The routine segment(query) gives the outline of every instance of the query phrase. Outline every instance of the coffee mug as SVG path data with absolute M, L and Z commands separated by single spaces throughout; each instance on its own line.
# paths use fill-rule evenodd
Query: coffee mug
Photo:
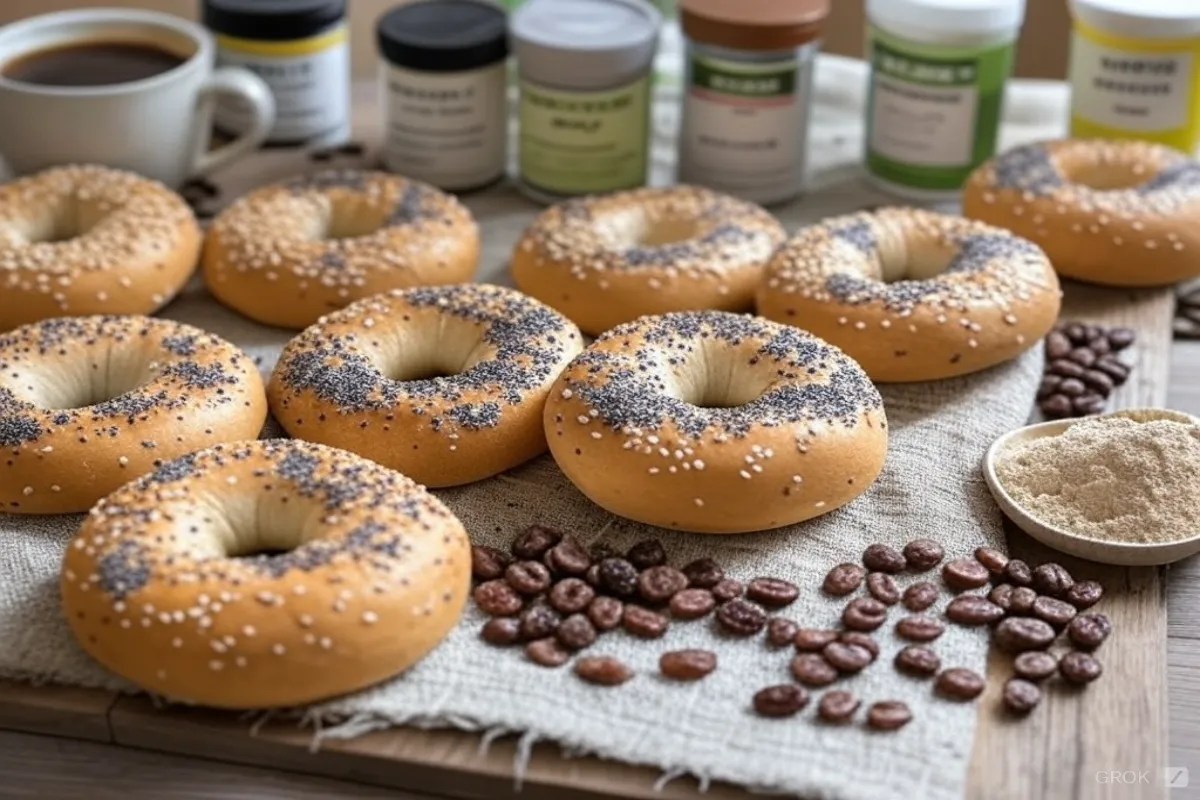
M 33 17 L 0 28 L 0 161 L 16 176 L 67 163 L 92 163 L 127 169 L 174 186 L 206 174 L 256 149 L 266 139 L 274 120 L 274 100 L 264 80 L 240 67 L 215 68 L 215 43 L 204 27 L 168 14 L 130 9 L 103 8 L 60 12 Z M 210 152 L 211 119 L 218 96 L 234 96 L 249 112 L 250 124 L 238 138 Z M 157 74 L 105 84 L 96 64 L 114 66 L 113 56 L 140 52 L 159 55 L 165 62 Z M 27 62 L 36 70 L 38 59 L 74 58 L 85 72 L 75 86 L 69 79 L 40 81 L 12 76 Z

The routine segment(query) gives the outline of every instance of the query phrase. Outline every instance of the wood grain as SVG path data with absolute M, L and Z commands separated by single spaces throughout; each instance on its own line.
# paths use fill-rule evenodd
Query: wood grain
M 35 686 L 0 679 L 0 729 L 68 737 L 104 742 L 113 741 L 106 716 L 117 698 L 114 693 L 97 690 L 62 686 Z

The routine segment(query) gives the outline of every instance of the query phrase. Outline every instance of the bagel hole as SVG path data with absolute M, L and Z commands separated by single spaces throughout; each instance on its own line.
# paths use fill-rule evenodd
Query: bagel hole
M 85 408 L 115 400 L 147 383 L 153 377 L 142 355 L 132 348 L 126 349 L 115 344 L 105 352 L 94 352 L 83 358 L 73 355 L 68 363 L 66 355 L 60 361 L 44 364 L 32 385 L 36 396 L 32 400 L 42 407 L 55 410 L 69 410 Z
M 683 360 L 672 367 L 675 397 L 696 407 L 713 410 L 738 408 L 757 400 L 767 390 L 774 378 L 774 372 L 758 363 L 750 363 L 743 353 L 723 341 L 704 340 L 691 350 Z
M 406 382 L 458 377 L 482 361 L 494 355 L 494 347 L 481 340 L 481 326 L 469 320 L 445 316 L 438 309 L 421 309 L 404 325 L 386 329 L 375 327 L 375 338 L 369 344 L 366 352 L 380 372 L 393 381 Z
M 288 555 L 315 535 L 313 525 L 316 518 L 309 503 L 283 502 L 286 492 L 228 494 L 228 486 L 218 486 L 212 492 L 210 502 L 215 511 L 213 528 L 217 535 L 217 552 L 213 555 L 234 559 L 266 560 Z
M 391 380 L 404 382 L 409 381 L 429 380 L 452 377 L 460 373 L 457 369 L 442 364 L 430 363 L 392 363 L 388 368 L 383 370 L 385 375 Z
M 32 215 L 27 223 L 29 227 L 23 232 L 29 244 L 44 243 L 50 244 L 69 241 L 89 232 L 105 214 L 91 204 L 66 202 L 53 213 L 41 215 Z
M 598 221 L 597 230 L 607 246 L 614 250 L 627 250 L 667 246 L 697 238 L 698 225 L 695 219 L 668 216 L 654 217 L 638 207 L 605 215 Z
M 636 246 L 643 247 L 653 247 L 664 246 L 686 241 L 696 237 L 697 227 L 694 220 L 667 218 L 656 220 L 645 219 L 642 228 L 636 240 Z
M 1111 191 L 1131 189 L 1143 184 L 1151 177 L 1141 164 L 1118 162 L 1093 163 L 1078 164 L 1070 172 L 1069 179 L 1073 182 L 1098 191 Z
M 351 203 L 344 206 L 336 206 L 332 208 L 322 238 L 328 240 L 351 239 L 369 235 L 376 232 L 383 226 L 377 214 L 363 213 L 363 209 L 357 208 Z

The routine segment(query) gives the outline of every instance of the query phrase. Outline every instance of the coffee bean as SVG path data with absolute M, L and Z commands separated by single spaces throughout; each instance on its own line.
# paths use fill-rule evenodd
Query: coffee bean
M 1036 650 L 1030 650 L 1019 654 L 1015 659 L 1013 664 L 1015 674 L 1021 678 L 1032 681 L 1038 681 L 1046 679 L 1055 673 L 1058 667 L 1057 659 L 1048 652 Z
M 591 586 L 598 589 L 601 588 L 600 573 L 600 568 L 598 563 L 594 563 L 584 572 L 584 580 Z
M 689 587 L 711 589 L 725 578 L 724 569 L 711 558 L 700 558 L 688 563 L 682 570 L 689 580 Z
M 1060 598 L 1074 585 L 1074 580 L 1068 571 L 1062 566 L 1056 563 L 1051 562 L 1040 565 L 1034 569 L 1032 575 L 1033 587 L 1040 594 Z
M 941 659 L 931 648 L 921 645 L 908 645 L 899 651 L 893 661 L 898 670 L 917 676 L 931 676 L 937 673 L 941 666 Z
M 628 550 L 625 557 L 637 570 L 644 570 L 648 568 L 665 564 L 667 560 L 665 549 L 660 541 L 653 539 L 649 539 L 637 543 Z
M 928 609 L 936 602 L 939 592 L 937 586 L 929 582 L 919 582 L 911 585 L 906 589 L 903 595 L 903 604 L 909 611 L 918 612 Z
M 1072 409 L 1075 414 L 1084 416 L 1098 414 L 1104 411 L 1105 407 L 1105 399 L 1098 394 L 1090 393 L 1072 399 Z
M 1007 555 L 997 549 L 989 547 L 978 547 L 974 552 L 975 560 L 984 566 L 992 576 L 998 576 L 1002 575 L 1009 559 Z
M 638 591 L 643 598 L 652 603 L 663 603 L 669 601 L 672 596 L 687 587 L 689 581 L 682 571 L 668 565 L 658 565 L 643 570 L 638 577 Z
M 982 596 L 969 594 L 956 597 L 948 604 L 945 613 L 951 621 L 964 625 L 989 625 L 999 620 L 1005 616 L 1005 610 Z
M 471 549 L 472 573 L 475 578 L 482 581 L 492 580 L 502 577 L 506 568 L 513 562 L 513 557 L 495 548 L 475 545 Z
M 1111 352 L 1111 346 L 1107 338 L 1102 335 L 1090 339 L 1085 346 L 1098 356 L 1106 355 Z
M 1062 381 L 1059 387 L 1058 393 L 1072 399 L 1072 403 L 1078 397 L 1083 395 L 1087 392 L 1087 388 L 1081 379 L 1073 378 L 1067 378 Z
M 838 634 L 838 641 L 859 646 L 865 649 L 870 653 L 872 660 L 878 657 L 880 651 L 880 647 L 877 641 L 868 634 L 857 631 L 848 631 Z
M 473 599 L 482 612 L 491 616 L 510 616 L 516 614 L 523 608 L 524 602 L 520 595 L 503 580 L 492 580 L 478 585 L 473 592 Z
M 921 572 L 931 569 L 941 562 L 944 556 L 944 551 L 941 545 L 929 539 L 917 539 L 906 544 L 903 549 L 903 553 L 908 569 Z
M 774 617 L 768 620 L 767 629 L 767 642 L 774 647 L 780 647 L 792 644 L 799 627 L 797 623 L 792 620 L 780 617 Z
M 562 619 L 561 615 L 547 604 L 539 599 L 527 607 L 520 617 L 520 629 L 522 638 L 527 641 L 541 639 L 554 634 Z
M 1014 589 L 1012 584 L 1002 583 L 992 588 L 988 595 L 988 600 L 999 607 L 1006 612 L 1010 609 L 1011 599 Z
M 532 525 L 524 533 L 513 542 L 511 548 L 513 555 L 522 560 L 540 560 L 550 548 L 558 543 L 564 536 L 560 532 L 537 525 Z
M 979 588 L 987 584 L 990 578 L 990 574 L 987 568 L 974 558 L 963 557 L 954 559 L 943 566 L 942 573 L 943 579 L 948 586 L 956 590 L 963 590 Z
M 628 666 L 615 657 L 602 655 L 581 657 L 576 661 L 574 669 L 576 676 L 590 683 L 602 686 L 615 686 L 625 683 L 633 677 L 633 673 Z
M 551 568 L 561 574 L 574 576 L 583 575 L 592 564 L 592 560 L 588 551 L 572 536 L 567 535 L 548 551 Z
M 1136 332 L 1128 328 L 1114 328 L 1107 331 L 1106 337 L 1111 348 L 1114 352 L 1118 352 L 1127 348 L 1135 342 L 1136 338 Z
M 935 687 L 940 694 L 950 699 L 959 700 L 970 700 L 975 698 L 984 691 L 986 684 L 984 679 L 974 671 L 965 668 L 957 667 L 945 670 L 938 675 Z
M 842 616 L 843 625 L 851 630 L 864 631 L 873 631 L 882 625 L 886 618 L 887 612 L 887 606 L 871 597 L 860 597 L 851 600 L 844 610 Z
M 1097 603 L 1103 597 L 1103 586 L 1096 581 L 1086 580 L 1074 584 L 1064 595 L 1065 600 L 1081 610 L 1089 608 Z
M 609 558 L 599 562 L 598 575 L 598 581 L 601 588 L 615 595 L 624 597 L 634 594 L 637 589 L 638 571 L 629 561 L 621 558 Z
M 770 577 L 759 577 L 751 580 L 745 590 L 747 598 L 767 607 L 778 608 L 789 605 L 797 599 L 800 590 L 795 584 L 782 579 Z
M 716 605 L 716 600 L 708 589 L 694 588 L 689 588 L 676 593 L 670 600 L 669 607 L 671 614 L 675 617 L 682 620 L 691 620 L 703 617 L 710 613 Z
M 510 565 L 505 572 L 505 580 L 514 590 L 524 595 L 536 595 L 546 591 L 550 587 L 551 578 L 550 573 L 544 564 L 536 561 L 520 561 Z
M 877 543 L 868 546 L 863 553 L 862 560 L 863 565 L 870 571 L 878 572 L 895 573 L 902 571 L 906 565 L 906 558 L 901 552 L 887 545 Z
M 912 720 L 911 712 L 906 704 L 900 701 L 879 701 L 870 706 L 867 713 L 867 723 L 871 728 L 879 730 L 895 730 L 902 727 Z
M 597 631 L 589 619 L 585 614 L 577 613 L 569 616 L 560 623 L 555 631 L 555 636 L 562 645 L 570 650 L 579 650 L 590 646 L 597 639 Z
M 711 592 L 716 601 L 725 602 L 742 596 L 744 589 L 742 583 L 736 580 L 727 578 L 720 581 L 712 587 Z
M 865 571 L 860 565 L 851 563 L 842 563 L 832 568 L 825 576 L 822 587 L 826 593 L 835 596 L 844 596 L 858 589 L 864 579 Z
M 1046 335 L 1044 350 L 1046 358 L 1050 360 L 1065 357 L 1074 347 L 1066 334 L 1060 331 L 1052 331 Z
M 1039 704 L 1042 698 L 1042 690 L 1035 684 L 1029 681 L 1018 678 L 1009 678 L 1003 687 L 1002 700 L 1005 708 L 1012 713 L 1025 714 L 1029 712 Z
M 1085 346 L 1075 348 L 1067 354 L 1066 358 L 1086 368 L 1094 364 L 1098 357 L 1096 353 Z
M 1075 616 L 1077 612 L 1075 607 L 1064 601 L 1049 596 L 1038 596 L 1033 605 L 1033 611 L 1034 615 L 1044 620 L 1057 630 L 1062 631 Z
M 1026 562 L 1018 559 L 1010 559 L 1004 570 L 1004 578 L 1015 587 L 1028 586 L 1032 583 L 1032 571 Z
M 831 683 L 838 678 L 838 671 L 819 653 L 802 653 L 792 658 L 790 665 L 791 672 L 797 681 L 808 686 L 823 686 Z
M 526 656 L 532 661 L 542 666 L 551 667 L 557 667 L 566 663 L 571 658 L 571 653 L 567 650 L 553 637 L 548 637 L 527 644 L 525 648 Z
M 1106 615 L 1096 612 L 1089 612 L 1078 615 L 1067 625 L 1067 635 L 1069 639 L 1076 647 L 1086 650 L 1093 650 L 1097 648 L 1108 638 L 1112 630 L 1112 623 Z
M 521 637 L 519 620 L 511 617 L 496 617 L 489 620 L 481 629 L 481 637 L 490 644 L 501 646 L 515 644 Z
M 1052 361 L 1047 367 L 1047 371 L 1064 378 L 1073 378 L 1077 379 L 1081 378 L 1085 371 L 1085 367 L 1073 361 L 1064 358 Z
M 630 634 L 638 637 L 651 639 L 661 637 L 667 629 L 669 624 L 668 619 L 663 615 L 640 606 L 630 604 L 625 606 L 622 623 L 624 628 Z
M 1079 345 L 1083 344 L 1090 338 L 1088 328 L 1082 323 L 1076 322 L 1072 322 L 1059 327 L 1074 345 Z
M 548 597 L 549 604 L 558 611 L 564 614 L 571 614 L 584 611 L 595 597 L 595 592 L 586 582 L 578 578 L 571 577 L 560 580 L 551 587 Z
M 801 710 L 809 701 L 808 693 L 801 687 L 794 684 L 781 684 L 763 688 L 753 695 L 753 707 L 760 716 L 776 718 L 793 716 Z
M 858 645 L 835 641 L 827 645 L 822 651 L 825 660 L 841 672 L 850 673 L 855 673 L 860 671 L 871 663 L 874 659 L 870 651 Z
M 1119 387 L 1124 385 L 1127 381 L 1132 369 L 1114 356 L 1105 356 L 1097 361 L 1093 368 L 1107 375 L 1112 379 L 1114 387 Z
M 1038 407 L 1048 419 L 1059 419 L 1067 417 L 1071 415 L 1073 411 L 1073 407 L 1070 398 L 1061 394 L 1054 394 L 1038 403 Z
M 730 634 L 738 636 L 749 636 L 758 633 L 765 627 L 767 618 L 766 613 L 761 607 L 745 599 L 737 598 L 724 603 L 716 609 L 716 619 L 722 629 Z
M 936 639 L 944 633 L 945 627 L 941 621 L 935 618 L 923 615 L 912 615 L 903 618 L 897 622 L 895 629 L 896 633 L 903 638 L 913 641 L 926 642 Z
M 589 556 L 594 565 L 608 558 L 617 557 L 621 556 L 615 548 L 608 544 L 601 542 L 595 542 L 589 548 Z
M 1112 378 L 1107 374 L 1099 370 L 1091 369 L 1086 371 L 1082 379 L 1087 386 L 1103 398 L 1107 398 L 1113 391 L 1115 387 Z
M 1057 393 L 1058 388 L 1063 379 L 1060 376 L 1048 374 L 1043 376 L 1036 394 L 1035 399 L 1041 401 Z
M 900 592 L 893 578 L 888 573 L 872 572 L 867 577 L 867 588 L 872 597 L 887 605 L 893 605 L 900 601 Z
M 821 698 L 818 705 L 818 715 L 821 720 L 831 723 L 843 723 L 849 721 L 857 711 L 860 706 L 860 701 L 849 692 L 842 690 L 829 690 Z
M 1080 685 L 1089 683 L 1100 677 L 1103 671 L 1101 663 L 1093 656 L 1084 652 L 1074 651 L 1064 655 L 1059 662 L 1059 670 L 1065 680 Z
M 999 623 L 994 632 L 993 639 L 1000 649 L 1011 652 L 1020 652 L 1028 650 L 1041 650 L 1047 648 L 1057 636 L 1054 630 L 1046 621 L 1030 617 L 1008 617 Z
M 621 601 L 605 596 L 598 596 L 593 599 L 587 609 L 587 616 L 597 630 L 602 632 L 614 629 L 621 624 L 624 613 L 624 605 Z
M 718 662 L 716 654 L 710 651 L 701 649 L 683 649 L 685 650 L 670 651 L 662 654 L 659 661 L 660 672 L 666 677 L 681 681 L 693 681 L 702 679 L 715 670 Z
M 1037 593 L 1031 588 L 1027 586 L 1021 586 L 1014 589 L 1009 599 L 1009 603 L 1008 614 L 1015 616 L 1027 616 L 1033 614 L 1033 607 L 1038 597 Z
M 838 633 L 833 630 L 808 628 L 800 628 L 796 633 L 793 639 L 794 648 L 799 651 L 818 651 L 822 649 L 829 643 L 838 639 Z

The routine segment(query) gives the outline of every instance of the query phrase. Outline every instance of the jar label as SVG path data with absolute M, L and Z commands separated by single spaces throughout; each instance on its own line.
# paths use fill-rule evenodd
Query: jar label
M 767 63 L 745 64 L 692 54 L 689 60 L 681 130 L 680 177 L 686 181 L 699 181 L 716 189 L 751 195 L 787 194 L 799 190 L 803 172 L 811 78 L 811 63 L 793 59 Z
M 269 137 L 270 142 L 301 142 L 348 130 L 350 114 L 350 57 L 345 27 L 340 27 L 314 38 L 285 42 L 262 42 L 218 36 L 217 66 L 233 66 L 246 68 L 261 77 L 271 90 L 276 106 L 276 119 Z M 248 128 L 253 115 L 247 104 L 238 97 L 222 97 L 217 104 L 214 119 L 220 129 L 239 134 Z
M 385 105 L 386 130 L 383 151 L 384 162 L 389 170 L 448 189 L 473 188 L 499 177 L 504 171 L 507 152 L 507 75 L 505 62 L 478 69 L 456 73 L 419 72 L 385 64 L 382 70 L 382 89 Z
M 519 111 L 519 161 L 522 180 L 533 187 L 557 194 L 571 195 L 628 189 L 644 185 L 647 178 L 650 123 L 650 80 L 648 76 L 614 90 L 592 92 L 553 90 L 521 81 Z
M 990 48 L 952 48 L 917 44 L 889 36 L 873 28 L 870 35 L 871 82 L 867 110 L 867 167 L 873 174 L 887 181 L 912 188 L 938 191 L 959 189 L 972 170 L 995 153 L 1001 113 L 1004 84 L 1010 72 L 1013 58 L 1012 43 Z

